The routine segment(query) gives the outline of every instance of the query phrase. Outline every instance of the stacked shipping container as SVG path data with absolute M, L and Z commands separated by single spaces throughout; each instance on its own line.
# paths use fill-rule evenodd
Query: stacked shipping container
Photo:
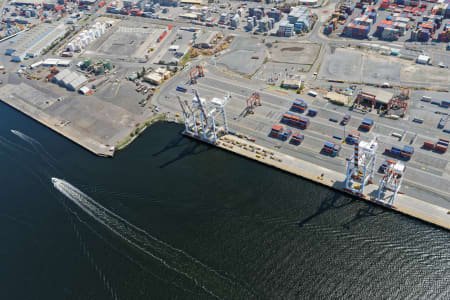
M 303 113 L 307 108 L 307 104 L 302 100 L 300 99 L 296 99 L 296 101 L 294 101 L 291 107 L 291 110 L 297 112 Z
M 284 129 L 282 125 L 276 124 L 275 126 L 274 124 L 271 130 L 270 135 L 272 137 L 278 138 L 284 141 L 288 139 L 292 133 L 293 132 L 289 129 Z
M 345 26 L 343 31 L 343 35 L 355 38 L 366 38 L 370 30 L 370 26 L 360 25 L 359 25 L 352 22 Z
M 281 122 L 290 126 L 302 129 L 307 129 L 307 128 L 309 125 L 309 119 L 297 115 L 291 112 L 286 112 L 282 117 Z

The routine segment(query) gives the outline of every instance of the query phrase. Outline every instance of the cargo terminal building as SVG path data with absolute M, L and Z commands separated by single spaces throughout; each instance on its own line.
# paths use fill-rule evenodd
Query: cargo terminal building
M 58 25 L 52 24 L 42 24 L 39 26 L 35 27 L 28 31 L 23 33 L 15 40 L 12 43 L 5 51 L 5 55 L 11 56 L 13 62 L 19 62 L 23 61 L 27 57 L 34 57 L 38 56 L 47 48 L 58 39 L 64 36 L 66 32 L 66 27 L 62 24 Z

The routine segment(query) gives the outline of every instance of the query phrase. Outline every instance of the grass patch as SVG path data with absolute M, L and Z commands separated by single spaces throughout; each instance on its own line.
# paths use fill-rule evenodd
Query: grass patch
M 144 130 L 153 124 L 157 122 L 162 121 L 166 119 L 166 115 L 164 114 L 159 114 L 150 118 L 150 119 L 136 127 L 130 134 L 121 141 L 119 141 L 116 145 L 115 149 L 118 150 L 122 150 L 138 137 Z
M 88 21 L 91 16 L 92 15 L 86 15 L 88 16 L 84 18 L 80 23 L 80 25 L 82 25 Z
M 180 61 L 180 65 L 182 65 L 182 66 L 186 64 L 190 59 L 191 57 L 191 53 L 189 52 L 187 53 L 186 53 Z
M 273 85 L 269 85 L 267 88 L 271 90 L 274 90 L 282 92 L 287 92 L 290 90 L 277 86 Z

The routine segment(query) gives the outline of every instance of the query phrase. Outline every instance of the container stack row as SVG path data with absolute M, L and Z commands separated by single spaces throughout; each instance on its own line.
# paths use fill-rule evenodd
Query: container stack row
M 309 119 L 304 117 L 299 116 L 291 112 L 286 112 L 283 116 L 281 120 L 281 122 L 290 126 L 298 128 L 303 130 L 308 128 L 309 124 Z

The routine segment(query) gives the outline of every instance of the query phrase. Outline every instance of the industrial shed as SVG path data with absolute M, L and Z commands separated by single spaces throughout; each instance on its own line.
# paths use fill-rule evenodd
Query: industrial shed
M 75 91 L 87 81 L 86 77 L 83 76 L 71 71 L 67 69 L 65 69 L 52 78 L 52 82 L 57 84 L 68 89 L 68 90 Z

